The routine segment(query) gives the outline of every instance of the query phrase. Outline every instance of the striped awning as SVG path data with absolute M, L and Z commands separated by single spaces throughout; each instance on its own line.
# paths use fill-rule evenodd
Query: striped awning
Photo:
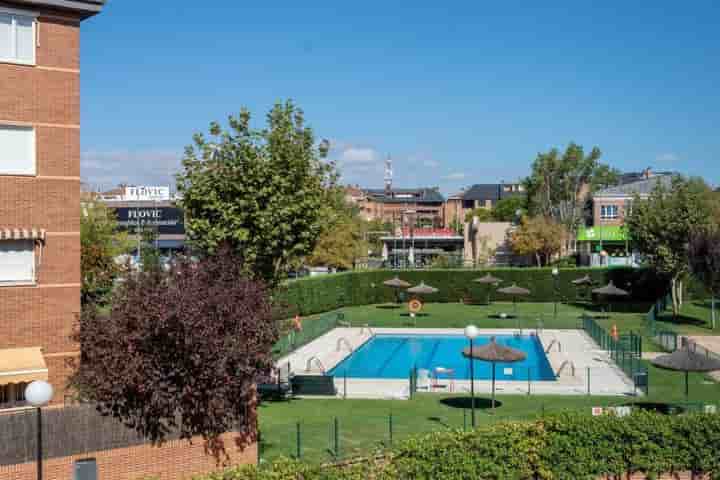
M 6 228 L 0 227 L 0 240 L 14 240 L 35 239 L 44 240 L 47 232 L 43 229 L 31 228 Z
M 48 370 L 43 357 L 40 347 L 32 347 L 28 348 L 0 349 L 0 385 L 24 382 L 30 382 L 38 380 L 48 381 Z

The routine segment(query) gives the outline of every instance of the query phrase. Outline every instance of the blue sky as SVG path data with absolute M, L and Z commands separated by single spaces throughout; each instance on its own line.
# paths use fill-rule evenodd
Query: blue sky
M 604 161 L 622 170 L 675 169 L 720 184 L 720 2 L 554 2 L 356 2 L 217 2 L 109 0 L 103 13 L 82 26 L 82 177 L 92 184 L 106 186 L 122 182 L 168 184 L 193 133 L 206 130 L 210 120 L 223 120 L 246 105 L 260 122 L 275 101 L 290 98 L 299 103 L 319 137 L 330 139 L 346 182 L 381 186 L 383 157 L 393 156 L 396 186 L 438 185 L 445 194 L 472 183 L 511 181 L 526 175 L 537 152 L 572 142 L 602 148 Z

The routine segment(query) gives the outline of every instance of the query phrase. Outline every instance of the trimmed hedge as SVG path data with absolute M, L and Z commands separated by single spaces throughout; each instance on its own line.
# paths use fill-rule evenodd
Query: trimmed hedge
M 439 293 L 423 296 L 430 302 L 457 302 L 468 295 L 475 300 L 485 300 L 487 286 L 472 281 L 488 273 L 503 280 L 502 286 L 509 286 L 514 283 L 530 290 L 532 294 L 517 301 L 552 302 L 554 298 L 554 283 L 550 268 L 508 268 L 489 270 L 407 270 L 403 271 L 385 270 L 375 270 L 348 272 L 304 278 L 287 282 L 279 297 L 289 310 L 287 316 L 298 314 L 305 315 L 320 313 L 344 307 L 384 303 L 395 300 L 395 291 L 383 285 L 384 281 L 392 278 L 396 275 L 414 285 L 422 281 L 439 289 Z M 647 269 L 615 268 L 609 269 L 585 268 L 560 269 L 558 284 L 561 298 L 571 301 L 576 299 L 579 289 L 570 282 L 587 274 L 599 285 L 604 285 L 612 280 L 616 286 L 630 291 L 632 295 L 626 302 L 653 302 L 667 292 L 667 284 Z M 493 292 L 493 298 L 500 300 L 512 299 Z
M 595 479 L 605 476 L 619 476 L 629 473 L 643 473 L 652 479 L 663 473 L 688 472 L 708 474 L 709 478 L 720 479 L 720 415 L 693 414 L 680 416 L 664 416 L 656 413 L 638 412 L 626 417 L 604 416 L 594 417 L 578 414 L 566 414 L 533 422 L 508 422 L 485 427 L 469 432 L 438 432 L 408 440 L 384 456 L 352 465 L 318 466 L 283 460 L 261 470 L 251 467 L 238 468 L 208 476 L 203 480 L 230 480 L 401 479 L 519 479 L 568 480 Z

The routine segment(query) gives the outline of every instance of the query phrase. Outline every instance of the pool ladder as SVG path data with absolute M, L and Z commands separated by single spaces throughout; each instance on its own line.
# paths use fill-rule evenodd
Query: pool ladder
M 310 372 L 311 370 L 312 364 L 314 360 L 315 364 L 319 369 L 322 374 L 326 374 L 326 370 L 325 367 L 321 361 L 317 356 L 313 356 L 308 359 L 308 360 L 306 364 L 306 372 Z
M 343 345 L 343 344 L 346 346 L 350 353 L 351 353 L 355 352 L 351 344 L 348 339 L 344 337 L 340 337 L 337 342 L 336 347 L 336 352 L 340 352 Z
M 554 345 L 557 345 L 558 349 L 558 352 L 562 352 L 562 348 L 561 343 L 557 340 L 559 339 L 553 339 L 548 346 L 545 351 L 546 354 L 549 353 Z
M 560 378 L 561 375 L 564 369 L 569 365 L 571 369 L 571 373 L 572 377 L 575 377 L 576 372 L 576 368 L 573 362 L 569 360 L 565 360 L 561 365 L 557 372 L 556 377 L 556 378 Z

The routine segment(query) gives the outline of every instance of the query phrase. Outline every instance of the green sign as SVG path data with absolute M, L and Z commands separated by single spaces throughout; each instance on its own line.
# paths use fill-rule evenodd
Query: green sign
M 582 227 L 578 230 L 577 241 L 624 241 L 628 240 L 627 232 L 624 226 L 598 226 L 596 227 Z

